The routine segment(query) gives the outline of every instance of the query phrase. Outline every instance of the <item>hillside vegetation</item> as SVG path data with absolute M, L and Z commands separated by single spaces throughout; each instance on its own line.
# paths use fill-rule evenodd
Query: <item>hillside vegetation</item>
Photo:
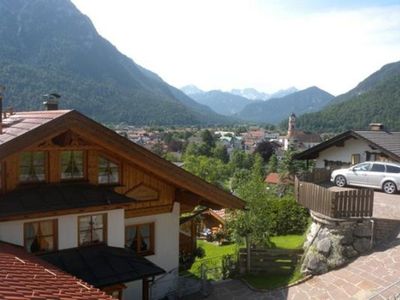
M 367 78 L 354 89 L 347 93 L 334 99 L 331 104 L 319 112 L 302 115 L 297 120 L 298 127 L 309 131 L 326 132 L 340 132 L 351 129 L 367 129 L 370 122 L 379 122 L 384 124 L 387 129 L 400 131 L 400 62 L 387 65 Z
M 56 91 L 62 95 L 61 107 L 77 109 L 95 119 L 105 122 L 119 122 L 123 121 L 134 124 L 213 124 L 231 122 L 228 118 L 215 113 L 209 108 L 196 102 L 177 89 L 169 85 L 154 73 L 143 68 L 121 53 L 110 43 L 99 35 L 88 17 L 80 13 L 69 0 L 0 0 L 0 72 L 1 84 L 6 85 L 6 105 L 11 105 L 17 110 L 29 110 L 41 108 L 41 95 Z
M 249 104 L 240 112 L 236 115 L 238 118 L 254 122 L 271 123 L 275 124 L 288 117 L 293 111 L 297 116 L 308 112 L 317 111 L 328 104 L 334 97 L 334 96 L 316 87 L 311 87 L 297 92 L 296 92 L 281 98 L 277 98 L 266 101 L 257 101 Z

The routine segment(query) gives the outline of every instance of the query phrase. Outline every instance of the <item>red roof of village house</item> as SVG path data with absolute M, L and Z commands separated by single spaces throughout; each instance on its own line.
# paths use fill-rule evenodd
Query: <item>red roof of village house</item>
M 98 289 L 91 286 L 85 282 L 63 272 L 52 265 L 31 254 L 28 253 L 21 247 L 16 246 L 0 242 L 0 299 L 8 299 L 23 300 L 27 299 L 34 300 L 44 300 L 48 299 L 59 300 L 110 300 L 115 299 Z
M 280 182 L 279 175 L 278 173 L 270 173 L 270 175 L 269 173 L 265 179 L 265 183 L 274 184 L 278 184 Z

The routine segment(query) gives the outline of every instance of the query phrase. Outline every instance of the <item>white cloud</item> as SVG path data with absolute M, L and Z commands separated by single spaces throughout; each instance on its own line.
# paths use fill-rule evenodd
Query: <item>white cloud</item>
M 220 1 L 204 0 L 200 1 L 178 0 L 161 1 L 151 0 L 144 1 L 104 0 L 73 0 L 80 10 L 90 17 L 101 35 L 108 39 L 122 51 L 143 66 L 157 73 L 169 83 L 179 87 L 190 82 L 204 89 L 253 87 L 266 91 L 272 91 L 291 86 L 302 88 L 315 85 L 335 94 L 344 92 L 355 86 L 358 82 L 386 63 L 399 60 L 400 46 L 400 6 L 375 7 L 346 10 L 330 10 L 326 8 L 322 11 L 291 11 L 276 4 L 266 4 L 262 1 Z

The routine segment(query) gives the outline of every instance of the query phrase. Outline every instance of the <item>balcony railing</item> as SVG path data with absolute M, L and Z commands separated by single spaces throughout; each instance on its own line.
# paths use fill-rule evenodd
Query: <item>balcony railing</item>
M 311 210 L 332 218 L 356 218 L 371 217 L 373 213 L 374 192 L 373 189 L 352 189 L 337 191 L 331 190 L 325 187 L 312 182 L 302 181 L 296 177 L 295 182 L 295 193 L 297 202 L 301 205 Z M 302 178 L 307 178 L 303 176 Z

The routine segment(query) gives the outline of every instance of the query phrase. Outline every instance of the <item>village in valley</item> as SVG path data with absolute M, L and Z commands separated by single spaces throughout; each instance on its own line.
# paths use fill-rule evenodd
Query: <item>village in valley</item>
M 255 3 L 251 6 L 230 2 L 229 7 L 206 3 L 157 3 L 156 8 L 135 1 L 110 5 L 109 1 L 57 0 L 0 0 L 0 300 L 260 300 L 315 300 L 400 299 L 400 61 L 387 63 L 397 58 L 397 34 L 400 28 L 400 10 L 398 4 L 384 3 L 379 6 L 357 3 L 329 6 L 286 4 Z M 129 51 L 137 50 L 139 60 L 160 68 L 174 84 L 196 78 L 210 88 L 206 91 L 190 84 L 178 89 L 121 52 L 119 48 Z M 346 41 L 338 44 L 360 64 L 344 65 L 344 56 L 325 35 Z M 371 62 L 363 56 L 372 53 L 368 45 L 389 47 Z M 236 88 L 238 82 L 257 84 L 259 88 Z M 149 57 L 157 58 L 163 51 L 167 52 L 158 63 L 150 64 Z M 336 91 L 334 95 L 314 85 L 316 83 Z M 214 40 L 202 41 L 203 29 Z M 113 44 L 98 32 L 114 37 Z M 384 42 L 376 37 L 377 32 L 385 36 Z M 320 52 L 330 57 L 321 61 Z M 214 89 L 217 84 L 231 89 Z M 236 28 L 239 14 L 243 22 Z M 290 57 L 286 57 L 284 49 L 290 49 Z M 288 6 L 294 11 L 287 16 Z M 261 91 L 267 85 L 270 92 Z

